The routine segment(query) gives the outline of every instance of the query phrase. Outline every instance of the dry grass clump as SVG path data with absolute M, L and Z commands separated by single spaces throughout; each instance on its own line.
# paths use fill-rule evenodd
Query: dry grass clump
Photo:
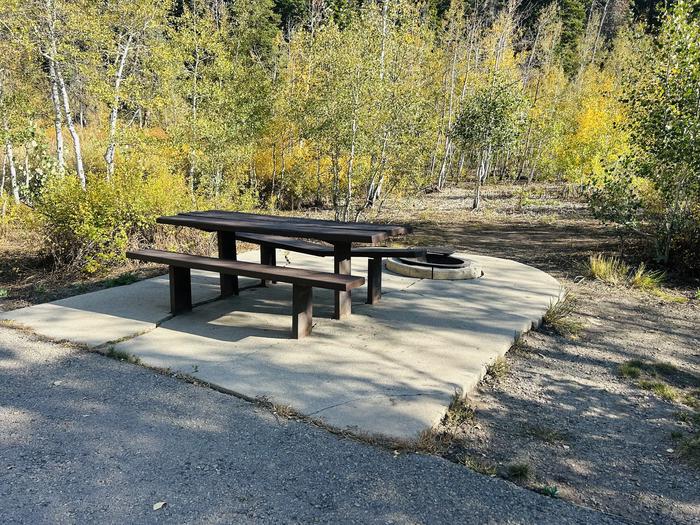
M 630 270 L 629 266 L 616 257 L 607 257 L 601 254 L 591 255 L 588 264 L 588 268 L 590 276 L 604 283 L 612 285 L 619 285 L 626 283 Z
M 568 291 L 558 300 L 550 304 L 543 317 L 543 323 L 545 327 L 561 335 L 574 337 L 578 335 L 583 328 L 583 324 L 579 321 L 573 318 L 576 307 L 576 298 Z
M 646 267 L 645 263 L 642 262 L 635 271 L 629 275 L 628 282 L 631 287 L 648 291 L 654 291 L 659 289 L 664 282 L 666 277 L 665 272 L 649 270 Z
M 662 287 L 666 279 L 666 272 L 648 269 L 643 261 L 635 270 L 615 256 L 608 257 L 601 254 L 596 254 L 589 257 L 587 272 L 589 276 L 597 280 L 613 286 L 625 286 L 645 291 L 667 302 L 686 303 L 689 299 L 685 296 L 667 292 Z
M 499 357 L 487 367 L 486 372 L 487 377 L 492 380 L 497 380 L 501 379 L 507 375 L 510 370 L 510 366 L 507 361 L 504 357 Z
M 468 404 L 467 400 L 461 396 L 460 392 L 456 392 L 449 406 L 447 411 L 443 417 L 442 422 L 443 426 L 449 428 L 455 428 L 460 426 L 467 421 L 474 421 L 476 414 L 474 408 Z

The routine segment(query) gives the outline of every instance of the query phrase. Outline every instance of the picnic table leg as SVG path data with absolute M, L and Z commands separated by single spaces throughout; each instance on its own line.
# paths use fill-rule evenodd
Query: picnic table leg
M 368 278 L 367 287 L 368 291 L 367 296 L 367 304 L 377 304 L 381 298 L 382 272 L 382 257 L 375 257 L 368 260 Z
M 313 291 L 312 287 L 293 284 L 292 336 L 297 340 L 311 334 L 312 329 L 312 314 L 313 310 L 312 295 Z
M 276 249 L 272 247 L 261 244 L 260 247 L 260 260 L 261 264 L 265 265 L 276 266 Z M 267 285 L 267 281 L 262 278 L 261 283 L 262 287 Z M 276 281 L 271 281 L 272 284 L 276 283 Z
M 219 259 L 237 260 L 236 245 L 236 237 L 234 232 L 220 231 L 217 234 Z M 239 290 L 238 283 L 238 276 L 220 274 L 220 281 L 221 297 L 227 297 L 233 295 L 238 295 Z
M 170 266 L 169 271 L 170 302 L 171 308 L 171 313 L 174 315 L 183 312 L 192 310 L 191 280 L 191 273 L 189 268 L 176 267 Z
M 334 270 L 336 274 L 350 275 L 351 271 L 351 243 L 347 242 L 334 243 Z M 351 314 L 351 292 L 335 291 L 334 312 L 334 319 L 341 319 Z

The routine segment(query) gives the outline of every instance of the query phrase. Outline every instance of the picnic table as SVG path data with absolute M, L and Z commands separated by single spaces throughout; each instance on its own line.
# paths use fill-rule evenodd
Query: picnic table
M 375 246 L 391 237 L 411 233 L 412 227 L 405 225 L 401 225 L 343 222 L 317 219 L 277 216 L 216 210 L 189 212 L 171 216 L 164 216 L 157 219 L 158 223 L 192 228 L 217 233 L 218 255 L 221 260 L 237 260 L 236 244 L 237 234 L 260 234 L 293 239 L 309 239 L 329 243 L 332 247 L 334 262 L 334 273 L 340 276 L 349 276 L 351 272 L 352 243 L 363 243 Z M 334 290 L 334 317 L 339 320 L 351 312 L 351 290 Z M 222 297 L 238 293 L 238 275 L 220 273 Z

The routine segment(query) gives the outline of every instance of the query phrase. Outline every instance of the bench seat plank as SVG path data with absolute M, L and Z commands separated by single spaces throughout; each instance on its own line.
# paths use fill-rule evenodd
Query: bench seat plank
M 231 275 L 237 275 L 255 278 L 272 280 L 305 286 L 315 287 L 341 291 L 349 291 L 364 284 L 365 278 L 356 276 L 336 274 L 289 267 L 270 266 L 240 261 L 224 260 L 216 258 L 185 254 L 160 250 L 145 249 L 126 252 L 128 258 L 185 268 L 197 269 Z
M 270 235 L 241 233 L 237 235 L 237 239 L 255 244 L 263 244 L 272 248 L 285 249 L 296 252 L 319 256 L 333 256 L 333 247 L 302 240 Z M 426 252 L 426 248 L 416 247 L 392 247 L 371 246 L 367 247 L 358 247 L 352 248 L 351 253 L 352 257 L 366 257 L 370 258 L 379 257 L 416 257 L 425 256 Z
M 239 233 L 237 239 L 243 241 L 258 244 L 265 245 L 272 248 L 285 249 L 310 255 L 326 257 L 334 255 L 334 250 L 332 246 L 328 246 L 308 241 L 286 237 L 270 235 Z

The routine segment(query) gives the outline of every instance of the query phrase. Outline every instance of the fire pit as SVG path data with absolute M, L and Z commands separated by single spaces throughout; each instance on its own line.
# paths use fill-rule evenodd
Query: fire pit
M 391 271 L 405 276 L 428 279 L 449 280 L 475 279 L 483 275 L 482 269 L 473 261 L 454 256 L 452 251 L 433 251 L 429 249 L 425 258 L 389 258 L 386 263 L 386 268 Z

